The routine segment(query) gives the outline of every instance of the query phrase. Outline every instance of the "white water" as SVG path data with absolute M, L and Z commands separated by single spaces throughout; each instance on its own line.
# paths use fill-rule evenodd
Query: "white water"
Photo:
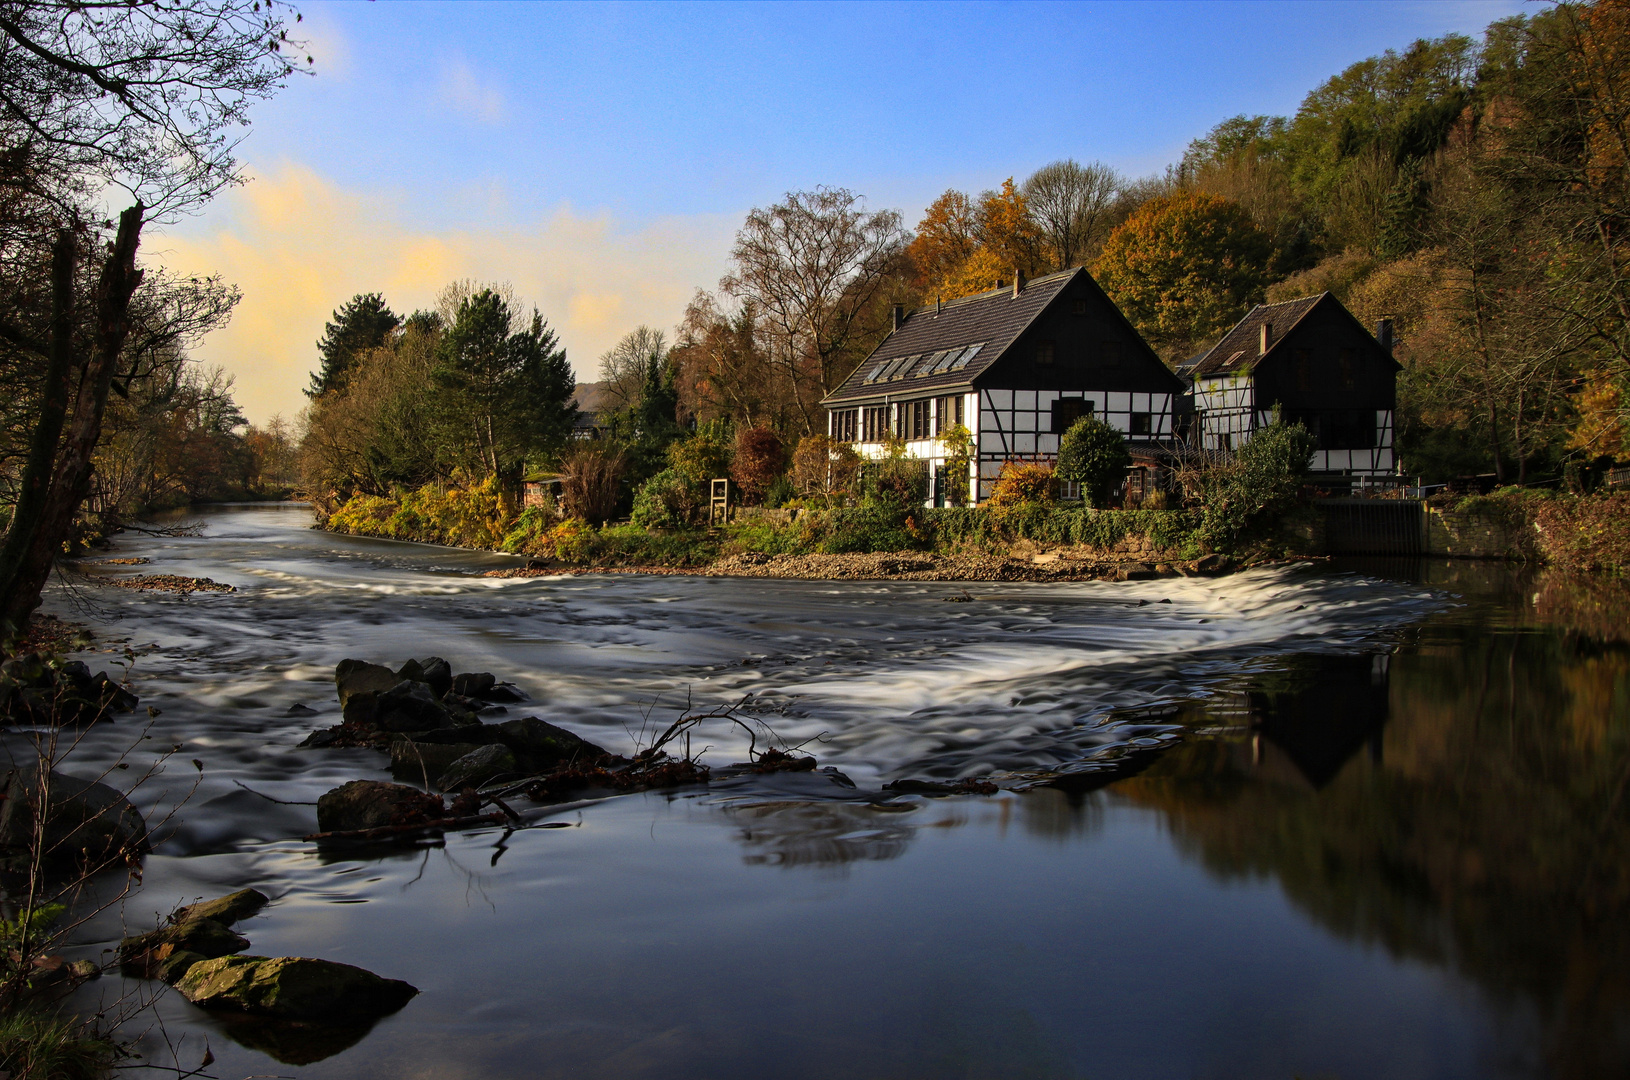
M 348 778 L 383 775 L 383 757 L 371 751 L 302 751 L 294 745 L 312 728 L 339 722 L 331 671 L 346 656 L 396 664 L 409 657 L 445 656 L 457 670 L 488 670 L 521 686 L 533 700 L 510 711 L 558 723 L 613 751 L 629 752 L 683 709 L 741 701 L 780 737 L 808 748 L 865 787 L 898 776 L 951 777 L 1053 769 L 1107 746 L 1170 738 L 1170 726 L 1116 720 L 1110 712 L 1177 702 L 1200 695 L 1256 656 L 1324 648 L 1353 648 L 1442 606 L 1442 596 L 1408 584 L 1310 569 L 1269 569 L 1220 578 L 1117 583 L 1028 584 L 793 581 L 683 576 L 599 575 L 497 580 L 473 575 L 517 562 L 505 556 L 328 535 L 311 529 L 308 510 L 288 505 L 223 508 L 206 513 L 200 538 L 121 537 L 114 555 L 147 557 L 151 565 L 94 568 L 97 577 L 159 572 L 211 578 L 236 586 L 234 594 L 175 595 L 96 587 L 54 591 L 47 609 L 94 625 L 106 643 L 125 638 L 138 654 L 131 677 L 144 706 L 160 708 L 152 745 L 180 742 L 204 764 L 203 783 L 170 850 L 219 850 L 246 839 L 281 839 L 308 831 L 310 809 L 274 806 L 239 788 L 237 781 L 284 800 L 307 801 Z M 146 720 L 139 714 L 93 731 L 75 757 L 81 774 L 104 769 Z M 747 741 L 740 731 L 720 723 L 703 732 L 714 765 L 743 759 Z M 297 701 L 320 715 L 286 716 Z M 85 660 L 112 668 L 117 652 Z

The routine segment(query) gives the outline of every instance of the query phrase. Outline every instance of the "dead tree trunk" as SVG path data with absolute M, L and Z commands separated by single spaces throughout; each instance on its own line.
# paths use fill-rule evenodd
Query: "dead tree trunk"
M 66 438 L 59 438 L 66 416 L 59 405 L 53 418 L 47 410 L 42 414 L 33 449 L 48 445 L 53 454 L 49 485 L 38 502 L 38 512 L 24 518 L 21 502 L 0 557 L 0 626 L 20 631 L 36 608 L 55 559 L 71 536 L 74 519 L 90 488 L 94 452 L 100 437 L 107 399 L 127 334 L 130 299 L 143 278 L 134 264 L 145 208 L 139 203 L 122 213 L 115 240 L 107 255 L 93 299 L 96 323 L 88 357 L 83 364 Z M 58 303 L 54 300 L 50 367 L 54 373 L 61 347 L 71 357 L 71 345 L 58 346 Z M 63 316 L 63 341 L 71 330 L 71 320 Z M 41 430 L 54 423 L 57 435 Z M 55 288 L 58 266 L 54 258 L 53 273 Z M 67 272 L 71 292 L 71 262 Z

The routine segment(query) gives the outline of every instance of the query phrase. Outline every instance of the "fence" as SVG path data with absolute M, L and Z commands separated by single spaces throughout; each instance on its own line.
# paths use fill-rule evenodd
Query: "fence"
M 1323 520 L 1325 549 L 1332 554 L 1409 555 L 1424 553 L 1426 548 L 1426 524 L 1424 503 L 1414 500 L 1384 499 L 1338 499 L 1320 500 L 1316 505 Z

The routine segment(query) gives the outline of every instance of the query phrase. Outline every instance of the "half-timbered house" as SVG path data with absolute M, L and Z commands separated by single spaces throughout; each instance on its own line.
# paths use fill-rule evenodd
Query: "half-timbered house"
M 1227 451 L 1239 448 L 1279 410 L 1286 421 L 1302 421 L 1318 442 L 1312 467 L 1313 479 L 1334 484 L 1368 484 L 1395 475 L 1394 418 L 1398 364 L 1392 356 L 1391 322 L 1383 320 L 1373 335 L 1329 292 L 1272 305 L 1258 305 L 1203 354 L 1179 370 L 1193 379 L 1193 443 L 1206 450 Z
M 824 400 L 830 438 L 853 444 L 864 458 L 881 457 L 889 433 L 904 441 L 907 454 L 928 464 L 932 502 L 941 502 L 947 489 L 947 448 L 941 437 L 953 423 L 967 428 L 975 441 L 968 488 L 977 500 L 988 498 L 1005 461 L 1056 461 L 1060 435 L 1081 416 L 1096 415 L 1118 429 L 1131 444 L 1163 444 L 1173 437 L 1174 407 L 1185 389 L 1084 269 L 1076 268 L 984 293 L 895 314 L 894 330 L 842 385 Z

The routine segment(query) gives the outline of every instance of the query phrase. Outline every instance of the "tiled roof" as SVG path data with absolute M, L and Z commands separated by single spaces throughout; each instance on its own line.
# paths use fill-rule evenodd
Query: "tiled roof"
M 1256 306 L 1184 373 L 1197 379 L 1237 371 L 1251 372 L 1267 353 L 1260 353 L 1260 329 L 1265 322 L 1273 327 L 1268 353 L 1329 293 L 1321 294 L 1276 304 Z
M 997 360 L 1030 323 L 1060 294 L 1081 269 L 1077 268 L 1033 279 L 1015 297 L 1010 287 L 944 302 L 937 311 L 932 304 L 912 311 L 898 330 L 891 334 L 824 403 L 828 405 L 891 394 L 929 392 L 964 387 Z M 974 345 L 981 346 L 970 356 L 966 350 Z M 890 364 L 914 356 L 914 361 Z

